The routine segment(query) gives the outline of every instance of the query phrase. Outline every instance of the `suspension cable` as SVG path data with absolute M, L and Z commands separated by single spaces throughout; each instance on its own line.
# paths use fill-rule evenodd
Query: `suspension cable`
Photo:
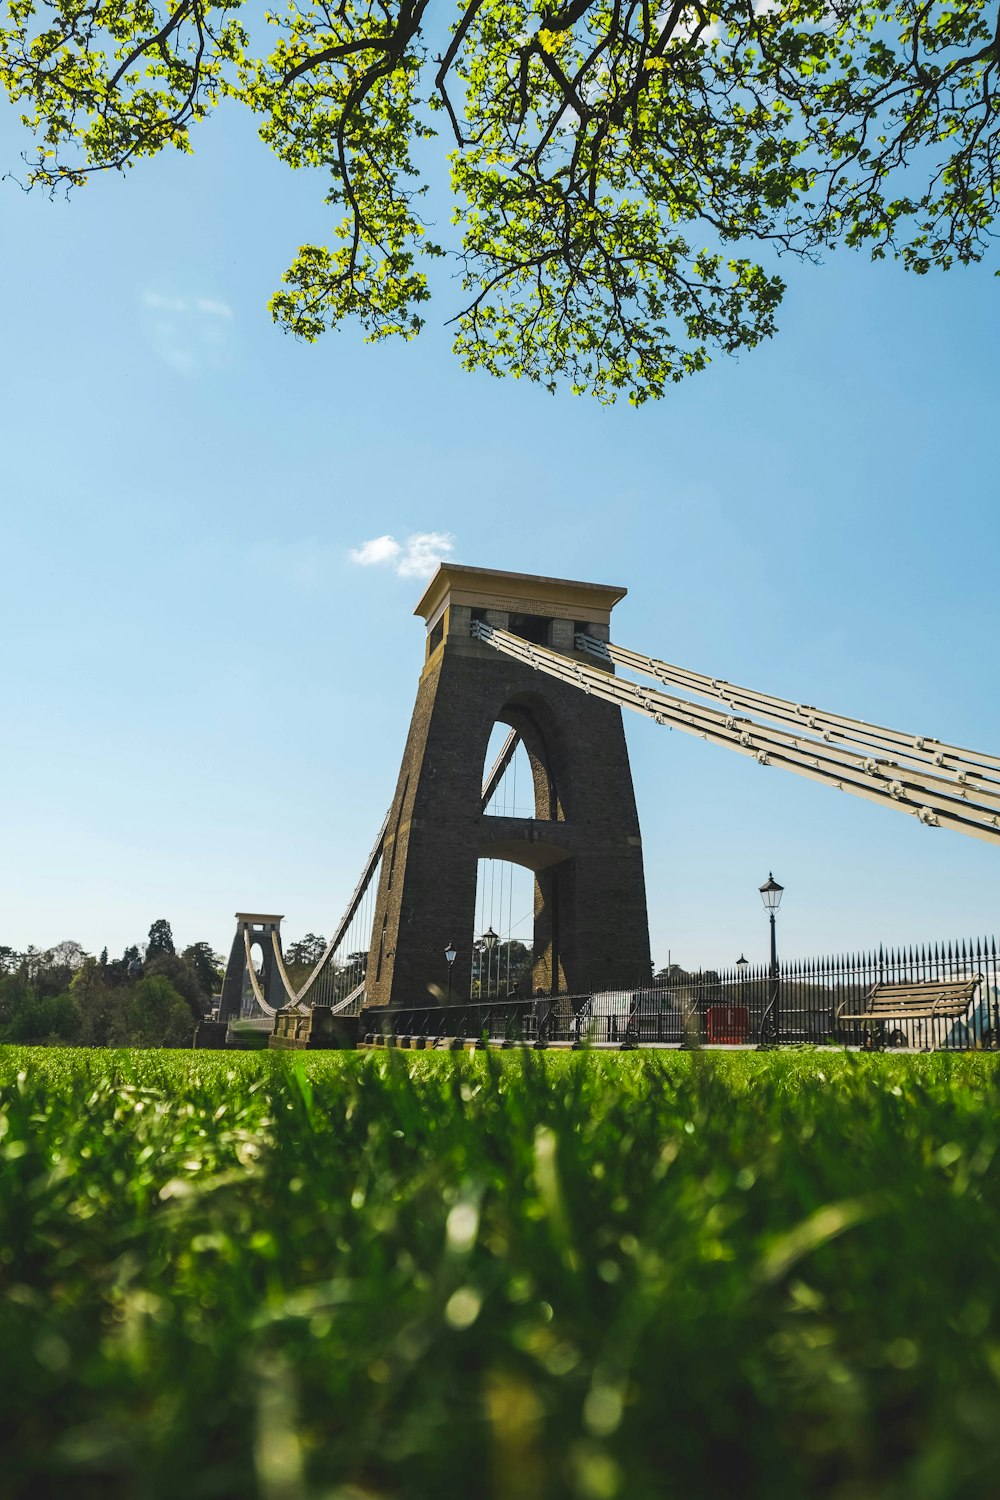
M 520 732 L 511 728 L 490 772 L 483 783 L 481 795 L 482 807 L 484 811 L 498 789 L 514 756 L 520 740 Z
M 272 933 L 272 944 L 280 977 L 290 1003 L 290 1008 L 307 1009 L 303 1001 L 335 953 L 369 890 L 375 873 L 383 854 L 389 817 L 387 812 L 365 866 L 343 915 L 321 956 L 299 990 L 295 990 L 286 971 L 281 955 L 276 932 Z
M 774 765 L 878 803 L 899 808 L 929 826 L 947 827 L 1000 844 L 1000 788 L 985 790 L 970 783 L 963 771 L 954 777 L 931 774 L 876 755 L 864 755 L 799 732 L 791 733 L 618 678 L 607 665 L 601 667 L 569 658 L 546 647 L 530 643 L 506 631 L 475 620 L 471 634 L 498 651 L 603 700 L 640 712 L 654 720 L 752 757 L 763 766 Z
M 932 738 L 892 729 L 758 692 L 681 668 L 624 647 L 580 634 L 575 637 L 577 647 L 600 659 L 658 679 L 662 683 L 720 701 L 731 707 L 757 712 L 779 721 L 805 727 L 823 736 L 874 747 L 878 746 L 906 758 L 955 772 L 992 780 L 1000 778 L 1000 757 L 941 742 Z

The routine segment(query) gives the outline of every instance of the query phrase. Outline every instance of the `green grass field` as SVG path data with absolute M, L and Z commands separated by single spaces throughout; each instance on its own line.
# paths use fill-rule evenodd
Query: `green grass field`
M 1000 1493 L 1000 1197 L 997 1063 L 989 1056 L 880 1057 L 833 1054 L 298 1054 L 124 1053 L 0 1048 L 0 1348 L 3 1360 L 1 1496 L 353 1499 L 628 1500 L 835 1496 L 842 1500 L 956 1500 Z

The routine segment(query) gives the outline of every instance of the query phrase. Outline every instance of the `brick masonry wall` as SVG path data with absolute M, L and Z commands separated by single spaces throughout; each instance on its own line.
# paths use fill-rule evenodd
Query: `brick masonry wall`
M 367 990 L 368 1004 L 433 1004 L 432 986 L 447 990 L 446 946 L 450 941 L 458 950 L 451 981 L 455 1000 L 469 995 L 478 858 L 493 847 L 536 870 L 536 988 L 577 993 L 650 978 L 650 953 L 640 832 L 620 710 L 500 655 L 486 645 L 450 632 L 428 658 L 421 679 L 390 817 L 373 928 Z M 487 747 L 495 722 L 513 722 L 524 734 L 538 788 L 551 777 L 558 798 L 554 822 L 485 818 L 481 811 L 481 791 Z

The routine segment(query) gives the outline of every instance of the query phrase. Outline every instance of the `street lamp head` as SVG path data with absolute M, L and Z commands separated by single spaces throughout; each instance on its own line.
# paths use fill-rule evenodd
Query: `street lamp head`
M 491 925 L 482 936 L 481 940 L 486 951 L 490 955 L 494 950 L 500 940 Z
M 736 960 L 736 968 L 742 971 L 749 967 L 749 962 L 743 954 L 741 953 L 740 957 Z
M 457 951 L 452 943 L 449 943 L 446 948 L 444 956 L 450 968 L 453 964 L 457 956 Z
M 768 881 L 759 888 L 764 905 L 769 912 L 774 913 L 779 909 L 784 887 L 774 880 L 773 874 L 769 873 Z

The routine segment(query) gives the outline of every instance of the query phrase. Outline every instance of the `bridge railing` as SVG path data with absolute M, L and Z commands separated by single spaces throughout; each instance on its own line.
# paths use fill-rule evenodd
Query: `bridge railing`
M 494 1043 L 534 1043 L 538 1041 L 574 1041 L 580 1035 L 580 1019 L 591 999 L 590 995 L 560 996 L 529 999 L 513 996 L 478 999 L 454 1004 L 417 1007 L 394 1006 L 365 1008 L 361 1013 L 360 1033 L 362 1037 L 391 1037 L 413 1041 L 426 1046 L 450 1042 L 487 1040 Z
M 1000 1046 L 1000 963 L 994 938 L 793 961 L 780 967 L 776 976 L 766 966 L 687 972 L 675 967 L 648 983 L 625 985 L 584 994 L 529 998 L 500 996 L 442 1006 L 365 1008 L 361 1011 L 360 1036 L 406 1038 L 425 1046 L 486 1038 L 491 1042 L 568 1042 L 604 1046 L 639 1045 L 684 1046 L 741 1044 L 886 1045 L 923 1050 L 973 1050 Z M 974 979 L 981 976 L 966 1012 L 962 1016 L 914 1017 L 874 1031 L 849 1017 L 861 1013 L 874 986 Z

